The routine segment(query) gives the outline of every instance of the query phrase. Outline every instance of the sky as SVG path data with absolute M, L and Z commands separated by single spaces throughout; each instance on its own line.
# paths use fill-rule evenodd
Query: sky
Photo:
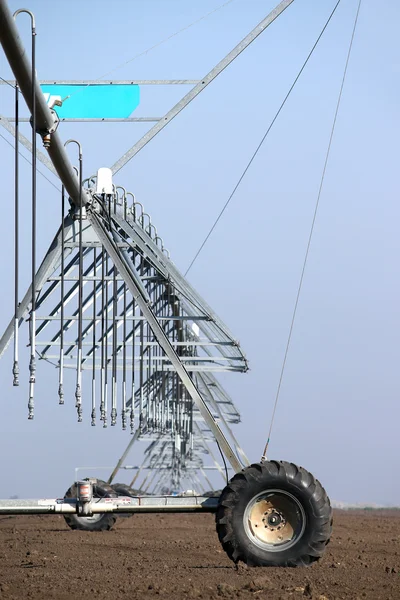
M 396 476 L 400 446 L 399 370 L 400 304 L 398 223 L 400 215 L 398 169 L 400 48 L 398 42 L 399 4 L 393 0 L 363 0 L 322 192 L 269 449 L 269 457 L 299 463 L 317 476 L 334 500 L 399 505 L 400 484 Z M 234 431 L 251 461 L 260 460 L 267 436 L 294 305 L 358 0 L 342 0 L 318 47 L 226 211 L 189 274 L 188 279 L 226 323 L 244 349 L 252 369 L 247 374 L 227 374 L 220 379 L 242 414 L 242 422 Z M 115 182 L 131 190 L 147 209 L 180 271 L 185 271 L 238 180 L 336 3 L 332 0 L 297 0 L 164 130 L 118 173 Z M 200 79 L 248 33 L 276 4 L 270 0 L 234 0 L 213 14 L 136 59 L 130 60 L 221 5 L 223 0 L 72 0 L 68 3 L 32 0 L 25 6 L 35 13 L 37 28 L 37 70 L 39 79 L 96 79 L 111 71 L 106 79 Z M 72 483 L 76 466 L 113 467 L 130 437 L 117 428 L 91 428 L 88 410 L 83 424 L 76 423 L 73 397 L 65 407 L 58 407 L 57 373 L 45 364 L 38 368 L 35 421 L 27 422 L 28 378 L 28 349 L 21 348 L 21 387 L 12 388 L 12 347 L 0 361 L 1 400 L 0 452 L 3 457 L 0 497 L 52 497 L 61 495 Z M 82 143 L 85 175 L 95 173 L 100 166 L 111 166 L 148 128 L 146 124 L 61 123 L 59 130 L 62 139 L 77 138 Z M 0 300 L 0 331 L 4 330 L 13 314 L 13 149 L 0 136 L 3 212 L 0 222 L 2 293 Z M 39 165 L 51 182 L 38 174 L 38 257 L 43 256 L 60 222 L 60 198 L 57 179 Z M 162 116 L 187 89 L 148 86 L 141 89 L 141 104 L 135 116 Z M 23 207 L 21 289 L 29 284 L 30 166 L 21 160 L 21 200 Z M 13 91 L 0 85 L 0 113 L 10 117 L 13 110 Z M 29 48 L 29 22 L 26 15 L 17 19 L 23 42 Z M 0 77 L 12 78 L 5 56 L 0 49 Z M 14 0 L 8 1 L 12 12 L 21 6 Z M 12 143 L 12 138 L 1 128 L 0 134 Z M 21 129 L 29 137 L 29 124 Z

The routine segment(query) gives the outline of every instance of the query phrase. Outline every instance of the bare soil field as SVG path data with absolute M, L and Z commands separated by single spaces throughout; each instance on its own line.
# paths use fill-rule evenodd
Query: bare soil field
M 320 600 L 353 599 L 400 600 L 400 511 L 361 511 L 357 513 L 336 511 L 333 537 L 323 560 L 307 569 L 247 568 L 242 564 L 235 568 L 221 548 L 216 534 L 213 515 L 136 515 L 127 519 L 119 519 L 111 532 L 90 533 L 69 530 L 62 517 L 0 517 L 0 599 L 40 599 L 127 598 L 132 599 L 169 598 L 176 600 L 184 598 L 213 599 L 228 598 L 282 600 L 308 598 Z

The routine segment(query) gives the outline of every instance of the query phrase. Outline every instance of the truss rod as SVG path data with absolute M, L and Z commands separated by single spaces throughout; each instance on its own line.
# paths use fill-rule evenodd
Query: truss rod
M 93 85 L 171 85 L 196 85 L 201 80 L 195 79 L 184 79 L 174 80 L 171 79 L 167 80 L 39 80 L 40 85 L 84 85 L 88 86 Z M 13 80 L 0 80 L 0 85 L 4 85 L 6 84 L 14 86 L 16 82 Z
M 0 114 L 0 125 L 7 131 L 15 138 L 18 137 L 19 142 L 29 151 L 32 153 L 32 144 L 19 130 L 17 134 L 17 130 L 5 116 Z M 58 178 L 58 174 L 54 167 L 52 163 L 47 156 L 38 150 L 36 150 L 37 159 L 41 161 L 44 166 L 54 175 Z
M 135 433 L 131 438 L 129 443 L 123 454 L 117 463 L 107 482 L 107 483 L 111 484 L 115 478 L 116 475 L 119 470 L 122 466 L 132 447 L 137 440 L 139 436 L 140 432 L 138 428 Z
M 88 217 L 99 239 L 116 267 L 127 284 L 133 297 L 134 297 L 153 332 L 155 337 L 174 367 L 180 379 L 198 408 L 208 426 L 214 435 L 232 466 L 235 472 L 240 472 L 242 467 L 234 452 L 219 426 L 215 421 L 209 409 L 169 340 L 154 314 L 149 304 L 149 299 L 147 295 L 143 295 L 142 289 L 137 283 L 133 276 L 133 270 L 128 266 L 129 264 L 121 256 L 118 249 L 110 238 L 107 232 L 103 228 L 98 216 L 92 212 L 88 212 Z
M 37 328 L 37 334 L 42 332 L 48 324 L 48 322 L 59 318 L 58 314 L 61 310 L 62 305 L 66 306 L 71 301 L 74 296 L 79 295 L 79 285 L 78 280 L 63 296 L 52 311 L 50 315 L 40 317 L 35 320 L 42 320 L 42 324 Z M 79 320 L 79 314 L 77 310 L 73 315 L 68 317 L 64 325 L 65 331 L 69 328 L 72 321 Z M 54 285 L 41 296 L 36 305 L 40 307 L 53 290 L 57 287 Z M 79 255 L 76 257 L 63 269 L 66 273 L 73 268 L 78 257 L 79 261 Z M 88 273 L 93 269 L 93 265 L 91 265 L 84 274 Z M 52 340 L 54 341 L 59 338 L 59 334 Z M 81 320 L 84 320 L 83 315 Z M 65 248 L 65 243 L 63 247 Z M 62 281 L 62 276 L 60 281 Z M 89 317 L 90 321 L 91 317 Z
M 37 303 L 38 309 L 47 299 L 60 283 L 63 278 L 64 282 L 69 281 L 68 275 L 74 268 L 78 257 L 74 256 L 69 262 L 66 266 L 64 260 L 64 276 L 60 275 L 59 277 L 50 279 L 49 277 L 46 281 L 52 281 L 52 283 L 46 291 L 39 296 Z M 62 250 L 68 249 L 69 251 L 68 255 L 71 255 L 71 250 L 65 240 L 62 246 Z M 68 215 L 63 219 L 64 227 L 64 237 L 65 239 L 65 219 L 69 219 L 71 217 Z M 72 295 L 76 295 L 76 285 L 71 293 Z M 60 308 L 60 303 L 55 313 L 53 310 L 52 313 L 57 314 Z M 75 281 L 78 286 L 79 277 L 75 277 Z M 67 303 L 69 296 L 64 297 L 64 302 Z M 84 272 L 85 279 L 90 270 L 90 268 L 85 274 Z M 89 252 L 89 250 L 85 249 L 84 252 Z M 43 318 L 40 320 L 44 320 Z
M 154 126 L 111 167 L 113 174 L 115 174 L 124 166 L 156 135 L 175 117 L 208 85 L 234 60 L 293 2 L 293 0 L 282 0 L 241 42 L 189 91 L 164 117 L 161 121 Z
M 150 250 L 152 254 L 152 260 L 157 270 L 161 272 L 167 280 L 170 272 L 173 274 L 175 288 L 200 311 L 208 316 L 204 320 L 211 321 L 226 335 L 233 339 L 233 335 L 205 300 L 198 295 L 189 283 L 181 274 L 175 266 L 172 261 L 168 261 L 168 270 L 165 265 L 168 259 L 154 243 L 150 244 L 148 236 L 139 228 L 135 222 L 124 222 L 118 215 L 114 215 L 113 219 L 116 224 L 142 251 L 148 255 Z M 179 317 L 179 319 L 185 319 L 185 317 Z M 198 320 L 202 320 L 200 316 Z
M 41 289 L 50 273 L 54 272 L 55 267 L 60 258 L 61 236 L 61 228 L 60 228 L 49 249 L 36 275 L 36 285 L 37 289 Z M 19 322 L 26 316 L 32 295 L 32 286 L 30 285 L 26 293 L 18 307 L 18 318 Z M 0 340 L 0 357 L 2 356 L 13 336 L 13 332 L 14 318 L 13 318 L 2 336 Z M 70 230 L 72 220 L 69 216 L 66 217 L 65 226 Z
M 160 121 L 163 117 L 144 117 L 111 118 L 59 118 L 60 122 L 156 122 Z M 30 118 L 24 117 L 19 119 L 20 122 L 29 122 Z M 16 120 L 12 117 L 6 117 L 7 121 L 11 123 Z

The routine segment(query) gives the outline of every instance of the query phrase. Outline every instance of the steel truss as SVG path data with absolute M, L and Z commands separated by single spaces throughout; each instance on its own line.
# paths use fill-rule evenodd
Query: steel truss
M 110 405 L 111 426 L 116 424 L 117 414 L 121 415 L 123 429 L 128 419 L 133 433 L 137 413 L 141 434 L 177 434 L 192 446 L 194 412 L 187 382 L 196 390 L 198 409 L 208 420 L 208 425 L 219 431 L 213 415 L 224 416 L 219 406 L 223 401 L 238 418 L 237 413 L 215 380 L 209 377 L 213 371 L 247 371 L 247 362 L 238 344 L 220 319 L 180 274 L 169 258 L 153 224 L 139 203 L 128 204 L 128 193 L 94 194 L 96 178 L 91 178 L 86 188 L 94 200 L 86 206 L 85 217 L 81 222 L 73 208 L 65 218 L 36 275 L 36 351 L 39 359 L 51 362 L 59 367 L 59 399 L 64 402 L 65 370 L 87 371 L 91 374 L 91 416 L 93 426 L 96 421 L 96 404 L 99 399 L 100 420 L 107 426 Z M 29 316 L 32 292 L 29 288 L 18 308 L 17 318 L 20 324 Z M 13 318 L 0 341 L 0 357 L 5 350 L 13 335 Z M 82 418 L 82 397 L 85 393 L 84 384 L 79 382 L 78 415 Z M 131 285 L 121 275 L 124 270 Z M 184 378 L 178 374 L 177 365 Z
M 195 405 L 235 471 L 241 471 L 242 465 L 209 407 L 211 392 L 203 396 L 200 388 L 211 390 L 196 373 L 218 371 L 247 371 L 247 362 L 238 344 L 223 323 L 178 271 L 166 254 L 162 240 L 141 205 L 133 201 L 129 206 L 125 189 L 97 190 L 95 178 L 91 178 L 82 189 L 57 132 L 58 119 L 56 113 L 48 108 L 20 41 L 13 19 L 4 0 L 0 0 L 1 43 L 29 109 L 35 108 L 35 123 L 48 151 L 49 157 L 69 196 L 71 207 L 41 265 L 0 342 L 0 357 L 14 334 L 14 322 L 21 324 L 35 307 L 35 313 L 31 319 L 31 338 L 40 359 L 55 362 L 60 372 L 59 391 L 60 403 L 64 402 L 64 370 L 73 369 L 77 372 L 75 394 L 78 420 L 82 420 L 83 371 L 91 371 L 91 418 L 94 425 L 96 417 L 96 403 L 99 397 L 100 420 L 107 426 L 109 403 L 111 425 L 115 425 L 119 411 L 125 429 L 128 415 L 132 432 L 135 426 L 135 409 L 138 404 L 139 428 L 141 432 L 177 434 L 186 438 L 190 446 L 193 433 L 193 414 L 191 407 Z M 185 95 L 183 99 L 111 168 L 114 174 L 125 164 L 245 49 L 292 1 L 283 0 L 249 35 Z M 33 388 L 31 384 L 30 417 L 33 417 Z
M 34 105 L 37 131 L 43 139 L 48 155 L 37 152 L 37 158 L 60 178 L 71 207 L 67 214 L 63 212 L 61 225 L 34 278 L 9 325 L 0 340 L 0 358 L 13 338 L 15 325 L 28 320 L 38 359 L 55 364 L 59 371 L 59 400 L 61 405 L 74 387 L 78 420 L 85 414 L 84 401 L 89 395 L 91 421 L 94 426 L 98 415 L 104 427 L 115 424 L 119 416 L 124 430 L 128 424 L 134 435 L 111 476 L 112 481 L 137 439 L 150 440 L 143 462 L 137 469 L 132 485 L 148 470 L 139 490 L 145 492 L 179 487 L 183 477 L 188 477 L 199 489 L 204 489 L 198 473 L 208 482 L 202 455 L 210 455 L 215 469 L 226 477 L 210 446 L 215 439 L 236 473 L 249 463 L 230 429 L 241 417 L 215 376 L 215 372 L 247 372 L 248 364 L 239 344 L 222 321 L 180 273 L 172 261 L 149 215 L 131 193 L 120 187 L 102 188 L 96 175 L 80 185 L 82 170 L 77 174 L 71 164 L 57 131 L 59 120 L 55 111 L 48 108 L 20 41 L 13 19 L 4 0 L 0 0 L 0 40 L 21 91 L 31 112 Z M 287 8 L 293 0 L 284 0 L 201 80 L 168 81 L 169 84 L 191 84 L 192 89 L 110 168 L 110 175 L 115 174 L 176 116 Z M 83 508 L 79 501 L 66 503 L 49 501 L 43 512 L 79 512 Z M 203 499 L 187 502 L 181 505 L 194 510 L 214 510 L 215 505 Z M 23 501 L 19 509 L 15 501 L 9 511 L 42 512 L 38 505 Z M 85 512 L 106 512 L 104 503 L 88 504 Z M 11 133 L 15 133 L 11 118 L 0 116 L 0 123 Z M 124 511 L 145 509 L 140 500 L 124 506 Z M 163 510 L 164 502 L 154 499 L 151 510 Z M 18 138 L 28 149 L 32 149 L 28 140 L 18 133 Z M 107 510 L 119 510 L 118 503 L 112 502 Z M 179 505 L 178 499 L 168 506 L 174 511 Z M 33 396 L 30 400 L 30 414 L 33 418 Z M 33 297 L 35 301 L 35 316 L 32 320 Z M 0 512 L 7 512 L 7 507 L 0 504 Z M 157 84 L 167 82 L 153 81 L 144 83 Z

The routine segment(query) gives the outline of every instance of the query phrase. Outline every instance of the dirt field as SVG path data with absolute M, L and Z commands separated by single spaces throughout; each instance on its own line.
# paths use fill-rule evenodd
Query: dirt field
M 350 599 L 400 599 L 400 511 L 350 513 L 336 512 L 333 539 L 323 560 L 308 569 L 249 569 L 243 566 L 236 569 L 223 552 L 217 539 L 212 515 L 140 515 L 118 520 L 114 530 L 109 532 L 91 533 L 72 531 L 67 528 L 62 517 L 0 517 L 0 599 L 39 599 L 127 598 L 131 599 L 156 598 L 234 598 L 279 600 L 309 598 L 321 600 Z

